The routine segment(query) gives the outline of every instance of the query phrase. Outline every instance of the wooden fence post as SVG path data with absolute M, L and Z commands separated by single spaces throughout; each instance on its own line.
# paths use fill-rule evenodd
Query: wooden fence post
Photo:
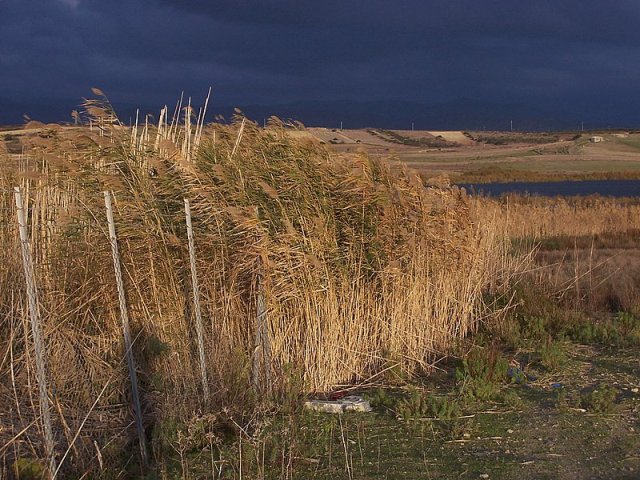
M 252 373 L 253 378 L 254 388 L 258 391 L 262 390 L 270 392 L 271 388 L 271 352 L 267 321 L 266 302 L 264 291 L 262 262 L 260 262 L 256 285 L 257 294 L 256 303 L 256 317 L 255 344 Z M 261 364 L 264 377 L 264 385 L 261 380 Z
M 119 299 L 120 309 L 125 345 L 125 351 L 131 384 L 132 398 L 134 406 L 136 427 L 139 439 L 141 458 L 145 470 L 148 465 L 148 459 L 146 447 L 146 442 L 142 420 L 142 415 L 138 387 L 137 377 L 132 349 L 132 344 L 128 316 L 128 312 L 122 275 L 120 258 L 113 214 L 111 195 L 110 191 L 104 191 L 104 197 L 109 230 L 109 236 L 111 247 L 116 281 Z
M 20 187 L 15 187 L 14 191 L 23 263 L 28 300 L 28 304 L 36 361 L 36 372 L 39 389 L 39 398 L 44 434 L 45 448 L 48 459 L 49 476 L 53 476 L 56 469 L 55 452 L 48 394 L 45 363 L 45 347 L 40 324 L 40 316 L 34 268 L 32 263 L 31 252 L 27 231 L 26 218 Z
M 209 389 L 205 359 L 204 340 L 200 300 L 199 285 L 197 274 L 195 250 L 193 234 L 192 222 L 190 204 L 189 200 L 185 198 L 184 201 L 189 250 L 190 262 L 192 285 L 194 308 L 196 320 L 196 329 L 201 376 L 205 401 L 209 401 Z

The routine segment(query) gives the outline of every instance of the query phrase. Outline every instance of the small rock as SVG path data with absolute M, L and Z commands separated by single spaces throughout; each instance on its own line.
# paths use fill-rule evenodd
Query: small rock
M 479 478 L 483 479 L 487 479 L 489 478 L 489 474 L 485 473 L 479 475 Z
M 347 396 L 342 399 L 333 401 L 325 400 L 310 400 L 305 402 L 304 406 L 308 409 L 328 413 L 342 413 L 346 411 L 369 412 L 372 410 L 369 402 L 358 396 Z
M 332 401 L 311 400 L 305 402 L 304 405 L 307 409 L 325 413 L 343 413 L 344 409 L 340 403 Z
M 511 434 L 515 432 L 511 429 L 508 429 L 507 432 L 509 434 Z
M 368 412 L 372 411 L 369 401 L 365 400 L 361 397 L 357 396 L 347 396 L 342 399 L 342 401 L 345 405 L 345 411 Z
M 631 392 L 636 393 L 640 392 L 639 391 L 639 388 L 635 387 L 636 388 L 632 388 L 631 391 Z

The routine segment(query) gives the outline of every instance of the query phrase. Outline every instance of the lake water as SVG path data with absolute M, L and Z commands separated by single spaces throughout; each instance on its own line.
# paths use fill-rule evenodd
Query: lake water
M 533 182 L 519 182 L 476 184 L 459 184 L 458 186 L 465 188 L 467 192 L 472 194 L 477 193 L 489 196 L 497 196 L 508 193 L 526 194 L 544 196 L 572 196 L 597 195 L 616 197 L 633 197 L 640 196 L 640 180 L 590 180 L 588 181 Z

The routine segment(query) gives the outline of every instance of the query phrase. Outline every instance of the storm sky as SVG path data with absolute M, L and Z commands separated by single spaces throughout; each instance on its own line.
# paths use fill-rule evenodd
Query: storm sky
M 0 0 L 0 103 L 49 104 L 71 103 L 69 110 L 95 86 L 103 89 L 115 104 L 158 106 L 174 102 L 182 91 L 200 100 L 212 85 L 214 105 L 275 105 L 301 101 L 401 101 L 431 104 L 463 99 L 497 103 L 515 103 L 583 115 L 619 115 L 621 111 L 631 123 L 637 110 L 640 125 L 640 4 L 638 0 L 595 1 L 591 0 L 433 0 L 357 1 L 221 0 L 217 1 L 123 0 Z

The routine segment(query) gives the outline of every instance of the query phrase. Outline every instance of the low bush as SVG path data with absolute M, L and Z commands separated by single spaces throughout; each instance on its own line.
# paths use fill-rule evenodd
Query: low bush
M 449 420 L 460 415 L 460 406 L 456 400 L 446 396 L 435 396 L 419 389 L 413 388 L 409 393 L 407 397 L 399 401 L 397 405 L 397 412 L 399 416 L 405 420 L 424 418 L 433 418 L 443 420 Z
M 504 357 L 495 344 L 486 348 L 477 346 L 471 349 L 467 355 L 461 360 L 461 364 L 456 370 L 456 378 L 458 382 L 461 396 L 465 403 L 477 401 L 486 401 L 495 400 L 504 385 L 513 381 L 509 375 L 510 368 L 508 360 Z
M 549 340 L 540 350 L 540 364 L 546 369 L 550 371 L 557 371 L 566 365 L 567 357 L 564 345 L 558 341 Z
M 600 385 L 580 395 L 580 404 L 584 409 L 598 413 L 611 413 L 615 411 L 617 407 L 615 402 L 619 391 L 615 388 L 604 385 Z
M 633 346 L 640 345 L 640 321 L 637 316 L 627 312 L 620 312 L 610 317 L 602 319 L 589 319 L 572 325 L 568 330 L 568 336 L 575 341 L 587 344 L 598 344 L 612 346 Z

